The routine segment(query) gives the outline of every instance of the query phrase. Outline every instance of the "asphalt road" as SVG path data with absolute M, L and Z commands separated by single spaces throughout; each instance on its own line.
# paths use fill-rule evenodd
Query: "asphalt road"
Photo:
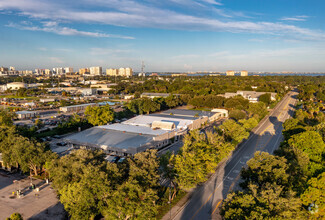
M 233 190 L 240 189 L 238 185 L 240 178 L 240 170 L 246 165 L 247 161 L 253 157 L 256 151 L 263 151 L 271 153 L 278 147 L 282 140 L 282 125 L 285 120 L 291 117 L 294 111 L 294 107 L 296 102 L 296 98 L 297 92 L 291 91 L 278 104 L 273 110 L 268 117 L 264 118 L 254 130 L 248 140 L 242 143 L 238 149 L 233 154 L 223 165 L 219 166 L 215 174 L 203 185 L 195 189 L 190 200 L 180 209 L 173 219 L 178 220 L 195 220 L 216 219 L 220 219 L 219 211 L 222 201 L 227 195 L 229 191 Z

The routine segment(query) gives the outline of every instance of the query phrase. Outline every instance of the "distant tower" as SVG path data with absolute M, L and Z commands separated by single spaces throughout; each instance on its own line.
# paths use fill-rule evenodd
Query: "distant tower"
M 144 71 L 145 65 L 143 60 L 142 62 L 141 69 L 141 73 L 139 73 L 139 76 L 143 76 L 144 78 L 145 74 Z

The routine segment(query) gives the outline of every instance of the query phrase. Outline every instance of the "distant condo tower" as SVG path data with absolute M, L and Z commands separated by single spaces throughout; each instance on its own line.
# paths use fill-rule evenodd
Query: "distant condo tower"
M 244 76 L 248 76 L 248 71 L 244 70 L 240 72 L 242 73 L 239 75 Z
M 227 76 L 234 76 L 235 75 L 235 71 L 231 70 L 228 70 L 226 73 Z
M 98 75 L 102 75 L 102 67 L 96 66 L 98 67 L 90 67 L 90 75 L 94 76 Z

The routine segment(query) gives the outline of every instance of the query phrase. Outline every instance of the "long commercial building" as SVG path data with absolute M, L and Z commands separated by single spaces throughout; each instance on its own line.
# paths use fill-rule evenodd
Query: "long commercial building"
M 242 96 L 250 102 L 255 103 L 259 101 L 259 97 L 264 94 L 269 93 L 267 92 L 246 91 L 238 91 L 235 93 L 225 93 L 224 97 L 227 98 L 229 98 L 240 95 L 241 96 Z M 270 92 L 270 95 L 271 101 L 275 101 L 277 93 L 274 93 Z
M 60 107 L 60 112 L 68 113 L 73 112 L 78 112 L 83 111 L 89 106 L 98 106 L 98 104 L 96 103 L 89 103 L 87 104 L 76 105 L 68 106 Z
M 102 149 L 107 153 L 122 156 L 134 155 L 135 154 L 150 149 L 160 149 L 173 142 L 179 140 L 181 136 L 185 134 L 190 130 L 197 129 L 207 122 L 216 120 L 221 117 L 225 117 L 219 113 L 221 112 L 213 112 L 197 111 L 176 109 L 172 109 L 160 113 L 145 115 L 140 115 L 123 122 L 91 128 L 69 136 L 65 138 L 65 141 L 71 145 L 77 147 L 81 146 L 92 149 Z

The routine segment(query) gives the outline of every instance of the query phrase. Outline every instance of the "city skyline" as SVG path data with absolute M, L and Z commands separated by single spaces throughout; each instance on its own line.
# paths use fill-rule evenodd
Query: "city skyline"
M 136 71 L 140 71 L 141 61 L 145 61 L 147 72 L 155 71 L 164 72 L 173 71 L 177 72 L 200 71 L 225 71 L 230 69 L 241 70 L 245 69 L 250 72 L 267 71 L 324 72 L 325 42 L 323 21 L 325 16 L 322 12 L 325 3 L 317 0 L 312 1 L 264 1 L 252 0 L 248 1 L 232 0 L 225 1 L 203 0 L 188 0 L 148 1 L 86 0 L 65 2 L 61 0 L 53 2 L 48 0 L 14 0 L 8 1 L 0 0 L 0 46 L 3 51 L 0 55 L 0 66 L 14 66 L 18 69 L 24 69 L 47 68 L 71 66 L 76 70 L 83 67 L 98 66 L 117 68 L 121 66 L 130 66 Z

